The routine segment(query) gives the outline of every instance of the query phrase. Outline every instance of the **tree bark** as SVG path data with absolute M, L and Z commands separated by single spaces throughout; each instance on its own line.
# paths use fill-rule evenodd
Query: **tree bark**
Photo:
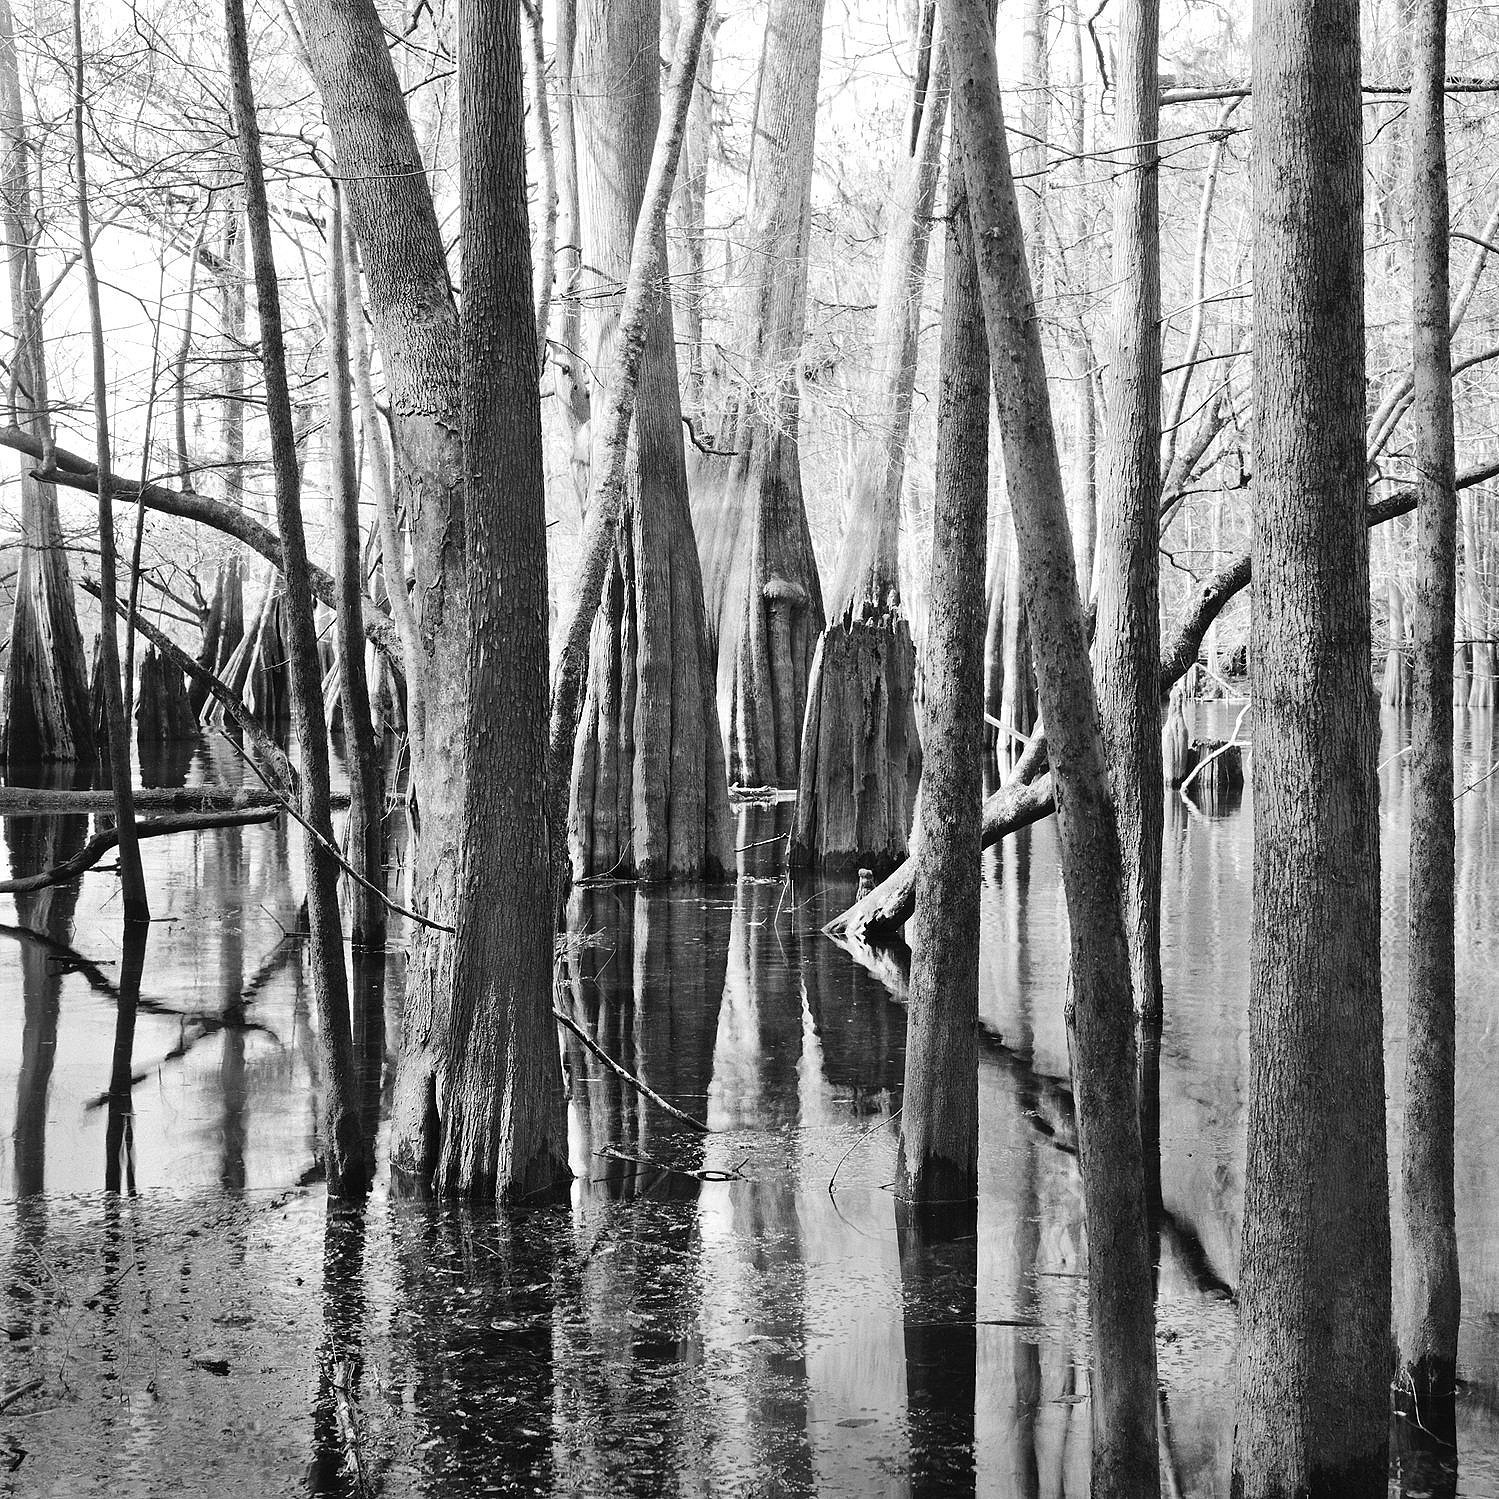
M 458 926 L 444 1048 L 451 1066 L 437 1101 L 444 1131 L 436 1184 L 443 1193 L 513 1202 L 555 1193 L 570 1181 L 559 1056 L 552 1012 L 553 934 L 546 786 L 547 664 L 547 560 L 543 462 L 526 190 L 524 107 L 519 12 L 516 0 L 464 0 L 459 12 L 461 233 L 463 246 L 462 391 L 470 630 L 468 712 Z
M 734 392 L 727 429 L 733 454 L 708 483 L 714 502 L 698 511 L 707 608 L 716 639 L 718 704 L 730 784 L 795 786 L 812 653 L 825 624 L 820 581 L 803 503 L 799 440 L 799 365 L 805 330 L 807 248 L 823 17 L 823 0 L 774 0 L 766 25 L 743 241 L 736 255 L 736 278 L 745 285 L 737 319 L 736 367 L 749 372 Z
M 1153 1305 L 1120 856 L 1047 390 L 1046 375 L 1009 160 L 992 35 L 981 0 L 942 0 L 953 85 L 1006 465 L 1056 792 L 1071 946 L 1072 998 L 1068 1008 L 1089 1256 L 1093 1370 L 1092 1494 L 1137 1498 L 1157 1492 L 1156 1390 Z
M 9 650 L 0 707 L 0 760 L 13 766 L 55 760 L 92 760 L 88 676 L 54 486 L 39 479 L 24 465 L 21 476 L 21 546 L 15 583 Z M 36 258 L 37 226 L 31 196 L 31 154 L 26 130 L 13 16 L 9 0 L 0 0 L 0 201 L 8 256 L 10 299 L 15 346 L 7 384 L 11 392 L 11 420 L 25 427 L 45 450 L 51 446 L 50 401 L 43 336 L 41 293 Z
M 829 623 L 817 644 L 808 685 L 790 863 L 832 871 L 869 867 L 883 874 L 906 855 L 910 825 L 909 786 L 920 755 L 913 706 L 915 651 L 901 603 L 898 566 L 901 498 L 918 352 L 921 306 L 947 104 L 947 61 L 933 13 L 928 15 L 929 67 L 918 69 L 912 126 L 888 208 L 865 416 L 866 429 L 856 460 L 845 532 L 829 597 Z
M 1359 14 L 1356 0 L 1261 0 L 1254 31 L 1254 366 L 1255 468 L 1252 553 L 1255 578 L 1250 653 L 1254 725 L 1253 788 L 1256 823 L 1250 989 L 1250 1066 L 1232 1488 L 1243 1499 L 1275 1499 L 1295 1493 L 1381 1496 L 1386 1492 L 1390 1363 L 1390 1248 L 1381 1007 L 1376 713 L 1371 679 L 1364 436 L 1363 242 Z
M 1408 1005 L 1405 1126 L 1401 1181 L 1406 1240 L 1400 1355 L 1421 1422 L 1456 1443 L 1453 1406 L 1461 1303 L 1454 1190 L 1455 1024 L 1455 848 L 1452 684 L 1458 522 L 1449 323 L 1449 221 L 1442 81 L 1445 65 L 1446 0 L 1415 0 L 1410 127 L 1412 201 L 1414 218 L 1412 328 L 1416 418 L 1417 561 L 1414 624 Z
M 658 227 L 651 193 L 663 143 L 670 142 L 671 169 L 659 185 L 670 193 L 706 17 L 703 0 L 685 17 L 673 70 L 671 103 L 659 139 L 659 0 L 585 0 L 579 11 L 578 107 L 587 208 L 585 265 L 605 282 L 591 296 L 595 374 L 591 506 L 604 505 L 596 527 L 590 517 L 577 584 L 574 621 L 559 672 L 553 738 L 570 711 L 576 628 L 589 625 L 586 686 L 572 739 L 567 837 L 573 875 L 632 875 L 647 881 L 721 873 L 730 866 L 727 795 L 698 555 L 688 505 L 670 295 L 665 277 L 643 282 L 639 356 L 627 349 L 625 324 L 636 261 L 637 227 L 655 237 L 647 249 L 652 263 L 665 265 L 664 219 Z M 614 347 L 638 360 L 638 398 L 630 391 L 632 425 L 620 431 L 600 379 L 624 380 L 624 359 L 614 374 Z M 614 501 L 600 493 L 622 458 L 620 524 L 613 522 Z M 683 94 L 677 93 L 676 62 L 688 62 Z M 588 555 L 596 539 L 610 548 L 602 557 Z
M 358 513 L 359 486 L 350 385 L 350 327 L 341 190 L 333 185 L 328 247 L 327 331 L 329 396 L 330 530 L 333 540 L 333 572 L 338 595 L 336 619 L 339 689 L 346 746 L 350 797 L 345 839 L 348 859 L 368 884 L 353 883 L 348 890 L 351 943 L 356 947 L 383 948 L 387 925 L 384 905 L 369 886 L 384 890 L 383 852 L 382 773 L 365 668 L 361 543 Z
M 370 309 L 382 356 L 392 415 L 396 498 L 411 527 L 419 652 L 406 662 L 407 680 L 424 688 L 410 699 L 414 801 L 418 827 L 411 879 L 412 902 L 425 916 L 447 927 L 455 923 L 466 728 L 467 640 L 461 446 L 459 331 L 443 241 L 422 160 L 374 0 L 297 0 L 313 72 L 323 99 L 351 222 L 361 249 Z M 431 1180 L 442 1145 L 437 1100 L 452 947 L 443 932 L 422 926 L 412 949 L 392 1116 L 391 1158 L 396 1174 L 420 1183 Z
M 982 797 L 984 585 L 990 393 L 989 358 L 956 121 L 949 165 L 941 367 L 926 675 L 926 741 L 918 816 L 915 925 L 908 1008 L 906 1061 L 897 1192 L 920 1217 L 940 1205 L 976 1200 L 978 1192 L 978 969 L 980 873 L 979 806 Z
M 370 1144 L 362 1128 L 354 1068 L 348 990 L 336 885 L 338 866 L 332 854 L 328 743 L 301 509 L 300 474 L 287 378 L 279 293 L 251 77 L 243 0 L 225 0 L 224 10 L 233 115 L 245 177 L 246 211 L 258 304 L 260 341 L 272 451 L 277 522 L 284 550 L 285 592 L 293 714 L 302 758 L 301 813 L 315 836 L 305 841 L 309 949 L 323 1068 L 324 1149 L 330 1194 L 361 1196 L 370 1186 L 373 1167 Z

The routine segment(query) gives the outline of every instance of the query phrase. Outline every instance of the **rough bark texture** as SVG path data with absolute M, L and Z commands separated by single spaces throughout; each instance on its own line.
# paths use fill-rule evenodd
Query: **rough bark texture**
M 1252 553 L 1255 579 L 1250 652 L 1254 724 L 1254 912 L 1251 942 L 1249 1098 L 1232 1490 L 1243 1499 L 1301 1495 L 1378 1496 L 1386 1493 L 1390 1362 L 1390 1259 L 1380 976 L 1377 725 L 1371 677 L 1365 480 L 1362 208 L 1358 6 L 1355 0 L 1261 0 L 1255 23 L 1254 284 L 1258 287 L 1253 326 L 1255 438 Z
M 981 0 L 942 0 L 948 47 L 1004 450 L 1056 795 L 1071 943 L 1072 1000 L 1069 1011 L 1081 1173 L 1084 1187 L 1092 1329 L 1093 1495 L 1137 1499 L 1158 1491 L 1153 1303 L 1135 1069 L 1135 1050 L 1119 851 L 1048 397 L 1044 363 L 1010 167 L 991 29 Z
M 978 1190 L 978 962 L 980 875 L 979 804 L 982 796 L 984 571 L 988 475 L 989 359 L 957 132 L 950 152 L 942 342 L 926 678 L 926 742 L 918 817 L 916 895 L 898 1184 L 899 1195 L 919 1209 L 976 1198 Z
M 823 12 L 823 0 L 773 0 L 766 27 L 744 231 L 735 266 L 745 289 L 737 320 L 736 364 L 751 376 L 736 389 L 728 432 L 732 456 L 708 486 L 713 502 L 698 511 L 707 608 L 716 639 L 718 705 L 730 784 L 795 786 L 812 654 L 825 623 L 820 582 L 803 504 L 799 447 L 798 368 L 805 329 L 806 264 Z
M 323 1076 L 324 1152 L 330 1195 L 359 1195 L 369 1188 L 373 1165 L 368 1139 L 361 1126 L 353 1058 L 348 986 L 337 894 L 338 865 L 333 855 L 327 729 L 324 714 L 311 589 L 307 577 L 297 448 L 287 378 L 278 286 L 251 77 L 243 0 L 225 0 L 224 13 L 234 120 L 245 177 L 246 204 L 259 314 L 260 341 L 275 480 L 276 516 L 285 556 L 284 572 L 293 715 L 302 758 L 301 813 L 311 834 L 305 841 L 309 965 L 312 974 Z
M 727 790 L 698 555 L 689 512 L 670 291 L 662 278 L 650 283 L 620 524 L 614 527 L 601 590 L 590 597 L 590 568 L 581 568 L 576 607 L 592 615 L 586 687 L 573 742 L 567 832 L 572 874 L 634 876 L 646 880 L 722 873 L 728 866 Z M 595 278 L 591 343 L 596 382 L 611 370 L 613 347 L 624 331 L 619 289 L 630 286 L 636 226 L 647 218 L 647 188 L 661 115 L 658 73 L 660 9 L 657 0 L 585 0 L 578 13 L 577 107 L 585 204 L 585 265 Z M 596 472 L 609 465 L 605 391 L 595 384 L 592 466 Z M 691 42 L 690 94 L 705 17 L 684 18 L 682 40 Z M 664 262 L 664 225 L 651 224 L 655 252 Z
M 55 487 L 33 478 L 30 464 L 23 464 L 21 475 L 21 548 L 16 578 L 7 665 L 0 705 L 0 761 L 13 765 L 61 760 L 92 760 L 87 669 L 58 513 Z M 10 417 L 46 446 L 51 442 L 49 401 L 35 242 L 37 232 L 30 192 L 31 157 L 26 134 L 13 17 L 9 0 L 0 0 L 0 217 L 8 247 L 10 301 L 15 343 L 7 383 L 12 398 Z
M 553 928 L 545 776 L 548 714 L 546 517 L 526 194 L 524 111 L 518 6 L 511 0 L 465 0 L 459 11 L 461 201 L 463 248 L 462 371 L 465 501 L 469 566 L 470 673 L 459 913 L 446 1041 L 452 1064 L 437 1099 L 444 1127 L 437 1183 L 445 1192 L 512 1202 L 554 1192 L 570 1181 L 559 1056 L 552 1010 Z
M 322 95 L 350 217 L 360 249 L 392 414 L 397 499 L 411 526 L 419 650 L 406 664 L 408 682 L 420 680 L 425 691 L 411 698 L 412 771 L 417 832 L 410 897 L 422 914 L 449 927 L 454 924 L 466 719 L 467 644 L 461 458 L 458 327 L 442 237 L 414 134 L 374 0 L 298 0 L 315 81 Z M 441 1136 L 436 1099 L 451 947 L 444 933 L 422 926 L 411 954 L 394 1100 L 390 1156 L 396 1173 L 424 1182 L 435 1168 Z
M 927 253 L 934 213 L 948 88 L 947 53 L 931 30 L 929 66 L 918 69 L 912 126 L 886 215 L 884 248 L 864 418 L 866 427 L 852 477 L 848 517 L 829 600 L 829 621 L 813 656 L 802 735 L 796 817 L 790 856 L 793 867 L 888 870 L 906 854 L 911 818 L 909 787 L 920 758 L 913 704 L 915 651 L 901 604 L 898 563 L 901 498 L 917 358 Z
M 1158 586 L 1161 422 L 1161 363 L 1158 192 L 1158 68 L 1159 10 L 1157 0 L 1128 0 L 1121 11 L 1116 67 L 1114 224 L 1113 228 L 1114 348 L 1105 378 L 1108 410 L 1105 485 L 1099 525 L 1095 649 L 1102 729 L 1121 844 L 1134 1003 L 1144 1025 L 1159 1028 L 1162 1009 L 1160 942 L 1163 793 Z
M 1445 63 L 1446 0 L 1417 0 L 1411 105 L 1413 244 L 1413 340 L 1417 485 L 1417 573 L 1414 624 L 1408 1007 L 1405 1128 L 1401 1180 L 1406 1239 L 1400 1355 L 1424 1425 L 1452 1429 L 1461 1296 L 1455 1225 L 1454 1172 L 1455 1040 L 1455 854 L 1452 682 L 1457 545 L 1457 508 L 1449 320 L 1449 228 L 1442 82 Z
M 358 514 L 359 484 L 350 383 L 349 309 L 340 188 L 333 186 L 328 261 L 327 333 L 329 396 L 329 489 L 334 581 L 338 591 L 335 630 L 350 799 L 345 838 L 347 859 L 368 884 L 350 883 L 347 891 L 351 941 L 355 947 L 383 948 L 386 934 L 386 907 L 375 892 L 384 890 L 381 763 L 365 668 L 361 544 Z

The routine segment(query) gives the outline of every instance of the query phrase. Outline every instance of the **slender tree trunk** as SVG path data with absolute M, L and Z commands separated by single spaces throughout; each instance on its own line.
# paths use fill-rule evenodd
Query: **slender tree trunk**
M 1260 0 L 1254 31 L 1254 378 L 1253 605 L 1250 662 L 1255 711 L 1253 773 L 1255 836 L 1250 991 L 1250 1063 L 1233 1485 L 1241 1499 L 1274 1499 L 1295 1493 L 1380 1497 L 1386 1492 L 1390 1363 L 1390 1247 L 1381 1008 L 1376 713 L 1371 679 L 1364 434 L 1363 234 L 1359 11 L 1356 0 Z
M 1093 1416 L 1092 1493 L 1100 1499 L 1153 1496 L 1158 1480 L 1154 1323 L 1129 974 L 1119 850 L 1047 391 L 1046 375 L 1008 154 L 991 27 L 982 0 L 942 0 L 987 330 L 1029 620 L 1032 625 L 1040 697 L 1054 773 L 1071 946 L 1072 999 L 1069 1010 L 1079 1145 L 1088 1238 L 1093 1344 L 1092 1404 Z
M 29 762 L 94 759 L 90 722 L 88 676 L 54 487 L 33 477 L 33 464 L 23 461 L 21 473 L 21 546 L 15 583 L 9 650 L 0 709 L 0 760 L 16 767 Z M 9 0 L 0 0 L 0 209 L 8 253 L 10 300 L 15 346 L 7 383 L 12 394 L 11 420 L 38 439 L 47 453 L 52 443 L 40 286 L 36 258 L 37 225 L 31 195 L 31 156 L 26 130 L 13 16 Z
M 915 927 L 910 984 L 898 1191 L 906 1203 L 919 1210 L 976 1199 L 978 1190 L 978 971 L 980 860 L 978 808 L 982 798 L 984 583 L 990 393 L 989 358 L 956 122 L 950 149 L 941 367 L 926 675 L 927 733 L 918 817 Z
M 1488 610 L 1483 595 L 1482 566 L 1483 555 L 1478 541 L 1478 511 L 1475 497 L 1469 492 L 1462 497 L 1461 512 L 1465 566 L 1463 571 L 1466 629 L 1469 640 L 1470 676 L 1466 705 L 1472 708 L 1492 708 L 1496 703 L 1495 652 L 1488 625 Z
M 340 601 L 336 616 L 339 688 L 347 753 L 350 800 L 345 839 L 349 861 L 369 884 L 349 883 L 350 935 L 354 947 L 382 948 L 386 932 L 386 907 L 374 891 L 384 889 L 383 860 L 382 774 L 365 667 L 361 543 L 358 514 L 359 484 L 350 387 L 349 308 L 343 238 L 342 194 L 334 184 L 329 229 L 327 321 L 329 400 L 330 502 L 334 578 Z
M 225 0 L 224 13 L 234 120 L 245 177 L 246 212 L 258 302 L 260 343 L 273 459 L 277 523 L 282 538 L 293 714 L 301 755 L 301 812 L 309 829 L 305 849 L 309 949 L 323 1069 L 324 1144 L 329 1190 L 334 1195 L 360 1195 L 369 1188 L 373 1166 L 369 1143 L 361 1125 L 336 882 L 339 869 L 333 853 L 327 735 L 302 516 L 300 473 L 287 377 L 279 295 L 254 98 L 243 0 Z
M 829 624 L 818 641 L 808 687 L 791 855 L 792 866 L 887 871 L 905 855 L 910 827 L 909 784 L 920 755 L 913 708 L 915 652 L 901 602 L 898 570 L 901 499 L 917 360 L 927 253 L 934 212 L 948 89 L 946 51 L 929 14 L 927 65 L 918 68 L 913 124 L 886 215 L 885 240 L 863 435 L 855 467 L 849 513 L 830 597 Z
M 1396 552 L 1393 528 L 1385 533 L 1383 549 L 1386 572 L 1386 593 L 1388 612 L 1388 642 L 1381 691 L 1381 702 L 1387 706 L 1403 707 L 1410 698 L 1410 668 L 1406 658 L 1407 632 L 1405 597 L 1396 574 Z
M 411 700 L 413 802 L 417 830 L 411 879 L 412 901 L 425 917 L 454 926 L 467 711 L 467 646 L 458 320 L 448 276 L 444 244 L 419 151 L 374 0 L 297 0 L 313 72 L 323 99 L 350 218 L 359 246 L 391 404 L 397 501 L 411 524 L 418 653 L 406 662 L 407 682 L 422 684 Z M 392 1115 L 391 1163 L 400 1177 L 426 1184 L 437 1168 L 445 1125 L 438 1108 L 439 1079 L 453 1059 L 446 1047 L 451 944 L 445 933 L 423 925 L 416 936 L 411 957 Z
M 1414 629 L 1408 1006 L 1405 1127 L 1401 1179 L 1406 1236 L 1401 1358 L 1421 1423 L 1455 1441 L 1453 1409 L 1461 1300 L 1454 1199 L 1455 1000 L 1455 856 L 1452 671 L 1456 587 L 1457 509 L 1449 321 L 1449 233 L 1444 114 L 1446 0 L 1415 0 L 1410 130 L 1414 230 L 1412 315 L 1416 421 L 1417 559 Z
M 613 547 L 598 594 L 592 591 L 589 565 L 580 566 L 576 608 L 592 621 L 587 683 L 572 749 L 568 844 L 575 876 L 615 874 L 650 880 L 718 874 L 730 867 L 727 793 L 699 561 L 688 504 L 670 291 L 664 278 L 652 283 L 627 462 L 623 523 L 607 527 Z M 659 0 L 585 0 L 579 11 L 578 107 L 587 205 L 585 266 L 610 289 L 592 296 L 595 380 L 609 370 L 623 320 L 615 289 L 630 285 L 636 224 L 642 220 L 659 120 Z M 609 467 L 600 445 L 611 440 L 603 387 L 595 384 L 592 468 Z M 681 28 L 695 67 L 704 24 L 695 8 Z
M 1158 1031 L 1162 1016 L 1160 929 L 1163 793 L 1162 789 L 1159 600 L 1161 393 L 1160 288 L 1158 197 L 1159 0 L 1123 0 L 1117 46 L 1114 160 L 1116 164 L 1113 240 L 1115 341 L 1109 368 L 1106 491 L 1101 511 L 1095 651 L 1102 729 L 1121 844 L 1134 1003 L 1143 1025 Z
M 81 259 L 87 288 L 91 331 L 93 404 L 96 429 L 97 506 L 100 552 L 101 626 L 99 659 L 107 726 L 108 756 L 119 838 L 119 861 L 123 908 L 126 923 L 150 921 L 150 913 L 134 820 L 129 733 L 126 719 L 115 616 L 116 556 L 113 516 L 112 460 L 108 419 L 108 385 L 99 282 L 94 263 L 84 135 L 85 74 L 80 0 L 74 0 L 72 11 L 74 62 L 73 136 Z
M 512 1201 L 554 1193 L 570 1180 L 560 1066 L 552 1008 L 553 932 L 545 775 L 547 738 L 547 559 L 543 464 L 526 193 L 524 106 L 518 7 L 514 0 L 463 0 L 459 13 L 461 215 L 463 252 L 462 377 L 470 629 L 468 719 L 458 931 L 454 954 L 450 1041 L 460 1052 L 438 1109 L 454 1123 L 445 1131 L 437 1185 L 450 1193 Z
M 736 279 L 745 286 L 737 320 L 737 365 L 749 373 L 734 394 L 728 431 L 734 456 L 707 487 L 716 492 L 710 514 L 699 513 L 706 601 L 716 637 L 718 702 L 730 784 L 795 786 L 812 653 L 825 624 L 821 586 L 803 504 L 799 441 L 799 364 L 804 336 L 811 186 L 823 19 L 823 0 L 774 0 L 766 25 L 743 242 L 736 256 Z

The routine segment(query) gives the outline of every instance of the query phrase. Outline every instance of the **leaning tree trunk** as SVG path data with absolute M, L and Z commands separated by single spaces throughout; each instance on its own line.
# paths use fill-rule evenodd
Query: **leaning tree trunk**
M 1046 372 L 1011 173 L 992 34 L 983 0 L 941 0 L 952 64 L 955 118 L 959 128 L 1004 452 L 1056 793 L 1071 948 L 1070 1034 L 1087 1233 L 1092 1332 L 1092 1495 L 1107 1499 L 1154 1495 L 1158 1485 L 1154 1320 L 1129 974 L 1119 850 L 1047 388 Z
M 21 473 L 20 555 L 16 577 L 8 659 L 0 705 L 0 760 L 13 766 L 53 760 L 93 760 L 88 676 L 54 487 L 33 477 L 34 463 L 23 459 Z M 30 191 L 31 156 L 25 127 L 13 17 L 9 0 L 0 0 L 0 213 L 7 241 L 14 351 L 7 382 L 11 395 L 11 420 L 50 449 L 52 437 L 35 240 L 36 226 Z
M 1301 1493 L 1380 1497 L 1386 1492 L 1390 1366 L 1390 1250 L 1381 1003 L 1376 711 L 1371 677 L 1364 437 L 1363 231 L 1359 8 L 1356 0 L 1260 0 L 1254 30 L 1254 453 L 1251 679 L 1255 710 L 1253 773 L 1255 832 L 1250 989 L 1250 1074 L 1232 1485 L 1241 1499 L 1273 1499 Z
M 823 0 L 774 0 L 767 22 L 760 73 L 758 114 L 738 275 L 744 289 L 737 322 L 736 365 L 748 374 L 734 394 L 727 470 L 714 476 L 712 515 L 699 513 L 707 606 L 718 646 L 717 697 L 731 785 L 794 787 L 813 650 L 824 625 L 821 587 L 803 503 L 799 443 L 798 367 L 804 335 L 811 185 L 823 17 Z
M 946 252 L 926 680 L 927 737 L 918 814 L 916 893 L 898 1185 L 900 1197 L 923 1217 L 942 1204 L 972 1203 L 978 1192 L 978 964 L 980 873 L 979 805 L 982 799 L 984 583 L 990 393 L 989 360 L 957 130 L 949 155 Z
M 353 1055 L 348 984 L 337 895 L 338 866 L 332 840 L 328 744 L 301 507 L 301 483 L 287 373 L 279 293 L 254 98 L 243 0 L 225 0 L 224 12 L 233 115 L 245 180 L 246 212 L 258 305 L 260 344 L 273 463 L 277 523 L 283 544 L 286 612 L 293 713 L 301 754 L 300 820 L 305 824 L 305 875 L 310 964 L 317 1012 L 323 1095 L 324 1151 L 330 1195 L 359 1196 L 369 1188 L 373 1170 L 371 1135 L 363 1130 Z
M 1143 1025 L 1158 1033 L 1162 1007 L 1160 940 L 1163 796 L 1162 785 L 1159 601 L 1161 394 L 1160 280 L 1158 198 L 1159 0 L 1127 0 L 1120 14 L 1117 55 L 1114 159 L 1117 165 L 1113 224 L 1114 350 L 1105 379 L 1108 395 L 1106 463 L 1098 540 L 1098 589 L 1095 642 L 1101 721 L 1121 844 L 1134 1001 Z
M 395 437 L 397 499 L 411 526 L 418 639 L 406 642 L 406 682 L 422 686 L 410 695 L 413 797 L 418 829 L 412 867 L 412 900 L 422 915 L 449 928 L 454 925 L 466 714 L 467 644 L 460 423 L 458 318 L 448 277 L 444 241 L 375 0 L 297 0 L 312 67 L 324 104 L 351 220 L 362 255 L 373 322 L 383 358 Z M 454 1058 L 448 1046 L 450 941 L 437 927 L 421 925 L 411 955 L 392 1115 L 391 1161 L 398 1175 L 425 1184 L 435 1168 L 446 1126 L 438 1107 L 439 1084 Z
M 463 0 L 459 13 L 461 224 L 463 251 L 462 396 L 470 626 L 468 720 L 457 939 L 454 943 L 452 1025 L 459 1058 L 438 1110 L 457 1124 L 445 1132 L 437 1175 L 440 1190 L 513 1202 L 554 1193 L 570 1180 L 560 1065 L 552 1008 L 553 934 L 546 786 L 548 697 L 546 515 L 526 186 L 524 109 L 518 7 L 513 0 Z
M 901 602 L 898 564 L 901 497 L 916 370 L 927 253 L 934 211 L 947 99 L 947 55 L 928 5 L 926 65 L 917 70 L 914 118 L 886 217 L 885 242 L 861 445 L 858 453 L 826 628 L 817 644 L 808 685 L 791 856 L 793 866 L 840 870 L 868 867 L 884 873 L 905 857 L 910 826 L 910 784 L 920 756 L 913 706 L 915 651 Z
M 670 291 L 664 277 L 655 289 L 641 364 L 624 506 L 592 628 L 586 689 L 573 747 L 567 835 L 574 876 L 616 875 L 650 880 L 720 874 L 731 867 L 725 775 L 699 561 L 688 503 Z M 596 382 L 610 366 L 633 245 L 659 122 L 659 0 L 582 0 L 578 13 L 577 108 L 586 222 L 585 301 L 592 309 L 591 349 Z M 591 404 L 596 414 L 605 408 L 605 391 L 596 383 Z M 600 430 L 594 430 L 594 463 L 599 463 Z
M 1457 544 L 1457 508 L 1449 320 L 1449 234 L 1444 115 L 1446 0 L 1417 0 L 1414 9 L 1413 85 L 1411 99 L 1413 243 L 1413 354 L 1416 423 L 1417 561 L 1414 625 L 1408 1006 L 1405 1128 L 1401 1175 L 1406 1244 L 1400 1354 L 1420 1422 L 1455 1444 L 1454 1403 L 1461 1299 L 1454 1199 L 1455 1012 L 1455 851 L 1452 684 Z

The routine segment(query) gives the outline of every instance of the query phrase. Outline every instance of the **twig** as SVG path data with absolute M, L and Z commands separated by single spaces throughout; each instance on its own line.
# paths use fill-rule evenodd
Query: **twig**
M 839 1170 L 856 1148 L 875 1131 L 892 1123 L 899 1118 L 903 1110 L 903 1105 L 894 1110 L 888 1117 L 879 1119 L 859 1134 L 839 1159 L 829 1180 L 827 1189 L 831 1200 L 836 1201 L 834 1194 L 834 1187 Z
M 44 1383 L 41 1378 L 35 1378 L 0 1394 L 0 1412 L 28 1394 L 41 1389 Z
M 1198 761 L 1179 787 L 1179 794 L 1184 796 L 1191 784 L 1206 766 L 1231 749 L 1240 749 L 1248 747 L 1248 742 L 1239 739 L 1239 735 L 1244 719 L 1252 705 L 1251 701 L 1246 701 L 1239 714 L 1230 740 L 1217 748 L 1212 753 Z
M 580 1041 L 589 1051 L 618 1075 L 668 1114 L 702 1133 L 712 1133 L 711 1127 L 673 1105 L 631 1073 L 599 1046 L 581 1027 L 562 1011 L 554 1008 L 553 1012 L 555 1019 Z

